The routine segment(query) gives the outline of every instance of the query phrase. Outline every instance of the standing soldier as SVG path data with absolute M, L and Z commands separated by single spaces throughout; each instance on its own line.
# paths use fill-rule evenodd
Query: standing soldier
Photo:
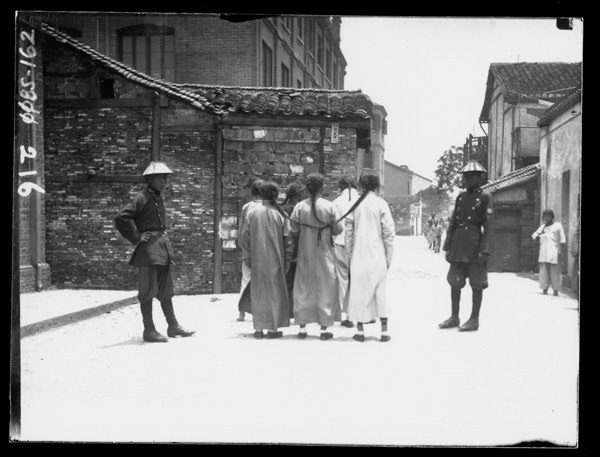
M 483 290 L 488 287 L 487 270 L 489 254 L 489 239 L 490 223 L 493 213 L 493 199 L 491 194 L 481 188 L 485 178 L 486 170 L 476 161 L 470 160 L 461 170 L 466 191 L 459 194 L 455 203 L 455 208 L 451 217 L 443 248 L 446 260 L 450 263 L 447 279 L 451 287 L 451 317 L 438 326 L 443 329 L 459 327 L 459 331 L 476 331 L 479 326 L 479 313 L 482 301 Z M 461 290 L 465 285 L 467 277 L 472 290 L 472 312 L 468 321 L 460 327 L 459 309 Z
M 128 264 L 138 267 L 138 293 L 144 325 L 143 340 L 147 342 L 165 342 L 169 340 L 155 329 L 152 314 L 152 302 L 154 297 L 158 299 L 168 324 L 167 335 L 171 337 L 187 337 L 193 335 L 196 331 L 186 330 L 180 326 L 175 316 L 172 300 L 174 293 L 174 286 L 172 277 L 173 253 L 172 247 L 166 231 L 167 225 L 165 206 L 161 193 L 167 183 L 168 175 L 173 173 L 163 162 L 151 162 L 144 172 L 148 186 L 118 213 L 115 219 L 116 228 L 122 235 L 136 246 Z

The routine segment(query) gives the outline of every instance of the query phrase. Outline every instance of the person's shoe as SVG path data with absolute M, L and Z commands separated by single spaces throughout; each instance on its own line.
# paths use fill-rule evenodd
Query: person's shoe
M 189 330 L 184 328 L 179 325 L 175 325 L 177 326 L 169 326 L 167 330 L 167 335 L 172 338 L 179 336 L 183 337 L 187 337 L 192 336 L 195 332 L 195 330 Z
M 320 336 L 320 340 L 328 340 L 332 338 L 333 338 L 333 334 L 330 332 L 321 332 Z
M 283 332 L 281 331 L 277 331 L 275 332 L 271 331 L 267 331 L 266 338 L 268 339 L 272 339 L 279 338 L 283 336 Z
M 458 330 L 462 332 L 469 331 L 477 331 L 479 326 L 478 321 L 474 320 L 468 320 L 465 324 L 461 325 Z
M 391 340 L 391 336 L 389 335 L 381 335 L 381 339 L 380 337 L 381 342 L 387 342 Z
M 460 325 L 460 321 L 458 317 L 451 317 L 438 325 L 440 329 L 445 329 L 457 327 Z
M 305 339 L 307 336 L 307 332 L 300 332 L 297 334 L 297 338 L 300 339 Z
M 341 325 L 348 328 L 352 328 L 353 326 L 353 322 L 347 319 L 341 321 Z
M 152 343 L 155 342 L 168 342 L 168 338 L 167 338 L 155 330 L 144 330 L 143 335 L 143 341 Z
M 353 334 L 353 339 L 360 342 L 364 342 L 365 341 L 365 337 L 364 334 L 355 334 L 354 336 Z
M 258 330 L 254 332 L 254 337 L 257 339 L 262 339 L 264 338 L 264 334 L 263 331 L 259 330 Z
M 554 296 L 558 296 L 559 294 L 557 290 L 554 290 L 553 293 Z
M 547 294 L 548 293 L 548 289 L 543 289 L 543 294 Z
M 245 313 L 244 312 L 240 312 L 238 317 L 237 320 L 238 321 L 244 321 L 245 317 Z

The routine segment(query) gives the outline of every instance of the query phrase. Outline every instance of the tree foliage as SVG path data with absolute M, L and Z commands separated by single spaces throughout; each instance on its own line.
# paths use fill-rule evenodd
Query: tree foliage
M 435 172 L 436 178 L 436 184 L 438 188 L 447 192 L 452 193 L 456 189 L 461 187 L 461 181 L 462 177 L 460 171 L 461 167 L 464 165 L 463 160 L 463 148 L 451 146 L 450 149 L 446 150 L 438 160 L 438 166 Z

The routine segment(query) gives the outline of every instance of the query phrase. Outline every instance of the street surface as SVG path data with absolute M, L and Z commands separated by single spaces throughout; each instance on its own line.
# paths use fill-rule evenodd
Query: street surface
M 389 321 L 390 343 L 379 342 L 379 323 L 365 326 L 366 340 L 363 344 L 352 339 L 355 329 L 333 326 L 334 340 L 319 341 L 319 328 L 308 326 L 309 338 L 297 340 L 297 325 L 284 329 L 284 337 L 276 340 L 254 340 L 251 316 L 237 323 L 237 294 L 174 297 L 175 308 L 180 324 L 198 330 L 195 336 L 157 344 L 142 343 L 141 317 L 137 303 L 97 317 L 21 339 L 21 441 L 251 443 L 374 445 L 504 446 L 525 441 L 543 440 L 566 446 L 577 445 L 579 343 L 578 300 L 541 294 L 536 281 L 508 273 L 491 273 L 484 296 L 479 331 L 460 333 L 456 329 L 440 330 L 436 325 L 450 315 L 450 290 L 445 278 L 448 267 L 443 256 L 428 249 L 424 237 L 397 237 L 393 264 L 388 275 L 388 295 L 392 310 Z M 467 286 L 462 293 L 461 322 L 467 321 L 471 310 L 471 289 Z M 158 301 L 154 304 L 156 328 L 166 336 L 166 326 Z

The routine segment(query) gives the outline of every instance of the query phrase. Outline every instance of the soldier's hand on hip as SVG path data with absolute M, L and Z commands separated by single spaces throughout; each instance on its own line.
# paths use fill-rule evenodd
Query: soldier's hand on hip
M 489 255 L 487 254 L 478 253 L 478 258 L 477 260 L 479 265 L 487 266 L 488 260 Z
M 151 233 L 149 232 L 142 232 L 144 233 L 140 234 L 140 238 L 139 242 L 146 242 L 150 239 L 151 235 Z

